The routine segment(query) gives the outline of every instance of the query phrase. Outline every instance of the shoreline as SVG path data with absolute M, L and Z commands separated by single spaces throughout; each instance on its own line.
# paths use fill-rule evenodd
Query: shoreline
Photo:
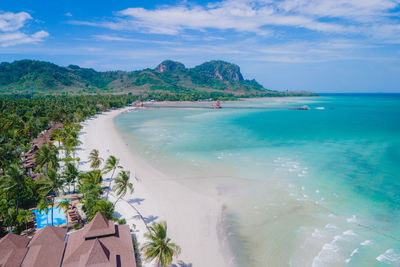
M 217 189 L 215 197 L 211 197 L 192 190 L 156 169 L 134 153 L 119 133 L 113 119 L 120 114 L 132 108 L 126 107 L 121 109 L 109 111 L 98 115 L 85 121 L 79 137 L 82 144 L 77 152 L 81 162 L 79 168 L 83 170 L 89 170 L 88 155 L 93 148 L 98 149 L 102 158 L 106 159 L 109 155 L 113 155 L 120 159 L 120 164 L 126 170 L 131 172 L 131 181 L 134 185 L 135 190 L 133 194 L 128 194 L 124 197 L 124 201 L 119 201 L 115 208 L 117 214 L 126 219 L 128 225 L 136 224 L 135 234 L 140 245 L 145 241 L 143 234 L 147 231 L 144 224 L 126 201 L 134 205 L 150 223 L 154 221 L 167 221 L 169 237 L 182 248 L 182 252 L 174 263 L 179 263 L 179 266 L 232 266 L 229 262 L 229 248 L 224 241 L 224 229 L 222 225 L 223 203 L 218 200 Z M 115 203 L 115 198 L 110 194 L 109 200 Z M 143 266 L 151 266 L 151 263 L 143 263 Z M 102 178 L 107 182 L 108 175 Z M 138 182 L 134 177 L 140 178 Z

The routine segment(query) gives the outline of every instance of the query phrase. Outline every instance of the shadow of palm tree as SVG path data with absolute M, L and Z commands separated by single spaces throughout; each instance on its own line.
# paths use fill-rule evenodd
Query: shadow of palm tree
M 178 264 L 173 264 L 169 266 L 174 267 L 191 267 L 194 265 L 191 263 L 186 263 L 182 261 L 178 261 Z
M 143 198 L 134 198 L 136 199 L 131 199 L 127 201 L 132 204 L 136 204 L 140 205 L 142 201 L 143 202 L 145 199 Z

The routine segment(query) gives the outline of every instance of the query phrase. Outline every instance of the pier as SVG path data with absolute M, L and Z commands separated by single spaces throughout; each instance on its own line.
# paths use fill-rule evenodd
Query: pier
M 151 108 L 163 108 L 180 109 L 178 108 L 187 109 L 222 109 L 220 108 L 227 109 L 247 109 L 264 110 L 268 109 L 269 110 L 308 110 L 310 109 L 307 105 L 295 107 L 272 106 L 267 107 L 267 106 L 262 107 L 258 106 L 221 106 L 220 102 L 217 101 L 213 104 L 209 105 L 205 105 L 204 102 L 201 104 L 194 103 L 186 104 L 169 103 L 155 102 L 142 102 L 135 105 L 136 107 Z

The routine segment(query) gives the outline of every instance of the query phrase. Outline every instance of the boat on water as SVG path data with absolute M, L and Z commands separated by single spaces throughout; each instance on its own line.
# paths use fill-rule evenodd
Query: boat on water
M 295 107 L 289 108 L 292 110 L 310 110 L 310 109 L 307 105 L 303 105 L 305 106 Z

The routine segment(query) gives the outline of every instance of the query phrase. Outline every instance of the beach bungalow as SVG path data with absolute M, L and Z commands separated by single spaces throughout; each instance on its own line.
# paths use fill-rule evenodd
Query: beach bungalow
M 32 174 L 35 167 L 36 167 L 35 160 L 37 150 L 43 145 L 47 143 L 49 143 L 53 140 L 51 136 L 51 135 L 54 130 L 62 128 L 63 124 L 60 122 L 58 122 L 54 124 L 48 129 L 43 132 L 36 138 L 31 141 L 31 147 L 29 151 L 25 153 L 22 153 L 21 158 L 22 165 L 24 169 L 26 169 L 27 173 L 31 175 Z

